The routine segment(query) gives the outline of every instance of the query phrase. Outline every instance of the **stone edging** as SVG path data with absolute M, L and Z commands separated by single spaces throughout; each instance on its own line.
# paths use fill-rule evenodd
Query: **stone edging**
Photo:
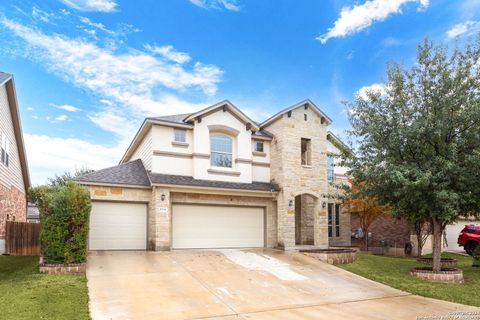
M 40 261 L 39 265 L 40 271 L 41 273 L 54 274 L 85 274 L 86 272 L 86 263 L 68 264 L 50 264 L 46 263 L 43 261 L 43 257 L 40 257 Z
M 411 275 L 420 279 L 438 282 L 457 283 L 463 283 L 464 280 L 463 275 L 463 270 L 455 268 L 444 268 L 439 272 L 433 272 L 432 268 L 426 267 L 415 268 L 411 269 L 410 274 Z
M 331 264 L 345 264 L 354 262 L 356 259 L 356 250 L 350 249 L 321 249 L 319 250 L 300 250 L 300 254 L 301 253 L 305 255 L 319 260 Z
M 441 267 L 444 268 L 456 268 L 457 266 L 457 261 L 456 259 L 446 258 L 442 258 L 441 261 Z M 423 264 L 427 264 L 432 265 L 433 263 L 433 258 L 418 258 L 415 260 Z

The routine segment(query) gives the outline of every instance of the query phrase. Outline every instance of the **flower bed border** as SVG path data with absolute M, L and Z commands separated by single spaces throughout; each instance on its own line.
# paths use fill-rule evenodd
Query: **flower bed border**
M 39 265 L 40 273 L 55 274 L 85 274 L 86 272 L 86 263 L 68 264 L 49 264 L 44 262 L 43 257 L 42 258 L 41 256 Z
M 411 269 L 410 274 L 412 276 L 425 280 L 437 282 L 454 283 L 464 283 L 463 271 L 462 269 L 454 268 L 444 268 L 439 272 L 434 272 L 431 267 L 419 267 Z
M 458 261 L 456 259 L 448 258 L 442 258 L 441 261 L 441 267 L 444 268 L 456 268 L 457 266 Z M 427 264 L 432 265 L 433 263 L 433 258 L 425 258 L 421 257 L 423 258 L 418 258 L 415 260 L 423 264 Z
M 305 250 L 299 250 L 299 252 L 307 256 L 309 256 L 324 262 L 331 264 L 346 264 L 354 262 L 356 259 L 356 255 L 357 251 L 354 249 L 307 249 Z

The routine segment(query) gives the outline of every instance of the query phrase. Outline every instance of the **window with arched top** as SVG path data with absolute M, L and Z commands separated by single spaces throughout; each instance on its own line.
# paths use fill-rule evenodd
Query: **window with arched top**
M 210 165 L 218 167 L 223 167 L 232 168 L 232 138 L 226 135 L 222 134 L 211 134 L 210 139 L 211 164 Z

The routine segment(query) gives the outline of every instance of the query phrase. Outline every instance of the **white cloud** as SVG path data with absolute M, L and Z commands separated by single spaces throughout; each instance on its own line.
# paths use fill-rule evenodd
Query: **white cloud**
M 62 115 L 58 115 L 60 116 L 55 117 L 55 121 L 66 121 L 68 118 L 68 116 L 64 114 Z
M 191 112 L 204 107 L 210 98 L 215 95 L 223 72 L 219 67 L 193 61 L 187 53 L 182 56 L 174 55 L 169 58 L 157 55 L 147 51 L 125 48 L 121 40 L 113 39 L 115 45 L 105 44 L 104 38 L 100 38 L 98 42 L 64 36 L 58 33 L 47 34 L 39 29 L 30 27 L 0 16 L 0 27 L 4 27 L 2 31 L 10 30 L 20 41 L 14 42 L 19 53 L 26 53 L 25 57 L 44 65 L 49 71 L 61 77 L 66 81 L 95 95 L 99 102 L 96 110 L 86 114 L 89 120 L 101 129 L 113 133 L 112 140 L 113 146 L 105 146 L 80 139 L 71 139 L 31 134 L 26 135 L 28 156 L 34 183 L 43 183 L 46 176 L 84 166 L 94 169 L 115 165 L 123 154 L 141 122 L 145 116 Z M 70 104 L 52 105 L 67 112 L 74 112 L 81 109 Z M 193 103 L 176 97 L 178 92 L 197 100 L 208 100 L 201 103 Z M 68 120 L 67 114 L 60 117 L 47 117 L 48 122 L 55 122 Z M 181 53 L 171 47 L 164 54 Z M 120 44 L 120 49 L 118 53 L 115 44 Z M 171 60 L 174 56 L 177 61 Z
M 191 3 L 199 7 L 206 9 L 224 9 L 237 12 L 241 10 L 241 8 L 238 4 L 236 0 L 189 0 Z
M 451 39 L 461 35 L 471 35 L 475 33 L 480 31 L 480 21 L 475 21 L 469 20 L 465 22 L 457 24 L 450 29 L 446 32 L 447 37 Z
M 126 147 L 124 144 L 118 144 L 114 146 L 104 146 L 88 142 L 83 140 L 70 138 L 57 138 L 44 135 L 28 134 L 24 134 L 25 139 L 27 155 L 33 185 L 44 184 L 47 177 L 51 177 L 55 174 L 59 174 L 65 171 L 73 171 L 77 168 L 87 167 L 95 170 L 115 165 L 122 155 Z
M 364 100 L 368 100 L 368 93 L 372 92 L 375 93 L 380 93 L 381 95 L 385 94 L 385 87 L 383 84 L 377 83 L 372 84 L 367 86 L 364 86 L 357 91 L 356 95 Z
M 410 2 L 420 2 L 420 8 L 426 8 L 429 4 L 429 0 L 369 0 L 362 4 L 353 6 L 353 7 L 348 6 L 341 8 L 340 17 L 335 22 L 333 27 L 329 28 L 327 32 L 316 38 L 318 40 L 324 45 L 329 39 L 339 37 L 344 37 L 348 35 L 356 33 L 370 26 L 375 22 L 384 20 L 394 13 L 401 13 L 401 6 Z
M 214 96 L 223 71 L 218 67 L 197 62 L 187 66 L 161 59 L 141 51 L 132 49 L 126 53 L 117 53 L 108 48 L 100 47 L 94 43 L 79 39 L 72 39 L 57 34 L 49 35 L 4 18 L 0 22 L 27 43 L 29 47 L 36 49 L 34 57 L 44 63 L 53 72 L 63 77 L 66 81 L 71 82 L 80 87 L 90 90 L 105 99 L 111 100 L 125 106 L 135 113 L 162 114 L 179 111 L 178 106 L 174 105 L 165 106 L 163 101 L 171 99 L 161 93 L 163 88 L 180 91 L 191 89 L 198 91 L 208 96 Z M 180 108 L 186 107 L 187 103 L 182 102 Z
M 33 107 L 29 107 L 28 106 L 27 111 L 34 111 L 34 108 Z
M 42 21 L 46 23 L 49 23 L 51 18 L 54 17 L 54 14 L 50 13 L 47 12 L 42 10 L 36 6 L 33 6 L 32 9 L 31 14 L 34 19 Z
M 81 11 L 90 11 L 107 12 L 111 12 L 115 11 L 118 5 L 115 0 L 59 0 L 66 5 L 74 9 Z
M 76 112 L 81 110 L 81 109 L 71 105 L 66 104 L 62 105 L 58 105 L 51 103 L 50 105 L 54 107 L 65 111 L 72 112 Z
M 160 46 L 150 45 L 148 44 L 144 46 L 146 50 L 147 50 L 155 54 L 159 54 L 160 55 L 166 59 L 180 64 L 185 63 L 191 60 L 191 58 L 188 54 L 183 52 L 177 51 L 170 45 L 164 46 Z

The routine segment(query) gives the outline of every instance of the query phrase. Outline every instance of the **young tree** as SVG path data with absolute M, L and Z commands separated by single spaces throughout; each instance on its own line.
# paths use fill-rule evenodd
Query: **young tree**
M 350 190 L 348 190 L 346 194 L 344 203 L 342 207 L 346 211 L 351 214 L 357 214 L 360 222 L 360 226 L 364 232 L 363 243 L 364 248 L 368 249 L 368 237 L 369 229 L 372 223 L 379 217 L 386 214 L 386 209 L 378 204 L 375 198 L 368 196 L 362 195 L 362 191 L 356 183 L 352 183 Z
M 410 220 L 413 214 L 430 218 L 433 232 L 433 271 L 438 272 L 441 268 L 441 239 L 444 228 L 461 214 L 466 216 L 477 214 L 480 208 L 480 41 L 467 44 L 463 49 L 455 48 L 449 55 L 447 48 L 434 45 L 426 39 L 418 48 L 417 60 L 413 67 L 408 70 L 395 63 L 389 64 L 383 92 L 368 92 L 366 97 L 359 96 L 351 105 L 350 120 L 352 127 L 351 133 L 358 143 L 354 156 L 348 163 L 353 177 L 365 183 L 363 193 L 377 199 L 381 205 L 387 205 L 395 215 Z
M 60 175 L 54 174 L 56 175 L 52 178 L 48 178 L 48 185 L 53 186 L 62 186 L 66 185 L 69 181 L 73 181 L 76 178 L 89 173 L 93 172 L 94 170 L 86 168 L 87 167 L 83 167 L 79 169 L 75 169 L 74 173 L 67 171 Z

